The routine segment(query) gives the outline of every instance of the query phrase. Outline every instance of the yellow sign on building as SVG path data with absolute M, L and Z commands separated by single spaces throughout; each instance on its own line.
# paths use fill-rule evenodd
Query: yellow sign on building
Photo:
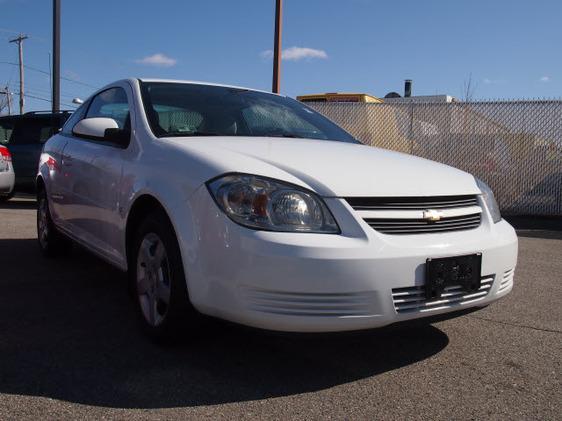
M 297 96 L 297 100 L 304 102 L 346 102 L 369 103 L 381 103 L 384 101 L 377 97 L 368 94 L 360 93 L 326 93 L 322 94 L 313 94 Z

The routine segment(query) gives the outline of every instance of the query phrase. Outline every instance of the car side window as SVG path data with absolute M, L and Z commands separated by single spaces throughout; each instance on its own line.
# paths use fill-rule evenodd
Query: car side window
M 19 119 L 15 125 L 9 143 L 15 145 L 19 145 L 42 144 L 55 132 L 56 128 L 54 126 L 57 124 L 51 118 L 38 118 L 31 117 Z
M 128 129 L 130 126 L 129 106 L 126 93 L 123 88 L 115 87 L 117 88 L 111 88 L 99 93 L 92 99 L 85 118 L 102 117 L 111 118 L 116 121 L 120 129 Z
M 40 128 L 39 141 L 41 143 L 45 143 L 49 138 L 57 132 L 57 131 L 56 127 L 46 126 L 44 126 Z
M 85 102 L 87 103 L 82 104 L 78 109 L 73 112 L 64 125 L 61 132 L 62 134 L 71 135 L 74 127 L 79 121 L 83 119 L 88 107 L 89 102 Z

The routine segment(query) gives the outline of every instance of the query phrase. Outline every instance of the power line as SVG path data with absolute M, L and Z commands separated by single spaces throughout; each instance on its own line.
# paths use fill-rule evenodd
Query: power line
M 98 89 L 98 87 L 87 83 L 75 80 L 61 76 L 61 79 L 66 81 L 71 82 L 95 89 Z M 50 73 L 44 70 L 27 65 L 24 65 L 24 68 L 37 72 L 48 75 L 50 75 Z M 18 64 L 16 63 L 8 62 L 4 61 L 0 61 L 0 64 L 5 64 L 14 66 L 18 66 Z
M 15 34 L 19 34 L 21 32 L 17 31 L 16 31 L 4 28 L 0 28 L 0 32 L 3 32 Z
M 44 98 L 24 93 L 24 96 L 30 98 L 37 99 L 35 100 L 40 100 L 51 103 L 53 101 L 50 99 Z M 76 108 L 76 105 L 74 104 L 62 103 L 60 104 L 71 107 Z
M 21 34 L 19 33 L 21 32 L 5 28 L 0 28 L 0 32 L 9 33 L 17 35 Z M 32 35 L 28 35 L 28 38 L 36 40 L 43 42 L 46 42 L 47 40 L 47 39 L 40 37 L 39 37 Z
M 49 88 L 28 83 L 27 86 L 29 86 L 29 89 L 39 91 L 43 91 L 41 92 L 47 94 L 51 95 L 51 91 Z M 69 92 L 71 91 L 66 89 L 61 91 L 62 95 L 74 97 L 82 95 L 75 92 Z
M 27 89 L 26 93 L 29 93 L 33 95 L 37 95 L 43 97 L 44 97 L 49 94 L 47 94 L 44 92 L 39 92 L 32 90 Z M 65 101 L 72 101 L 75 97 L 62 96 L 64 102 Z
M 36 94 L 43 95 L 50 95 L 50 91 L 49 90 L 27 85 L 26 87 L 26 91 L 29 92 Z M 61 95 L 61 97 L 72 99 L 76 97 L 77 97 L 81 96 L 77 94 L 72 94 L 64 92 Z

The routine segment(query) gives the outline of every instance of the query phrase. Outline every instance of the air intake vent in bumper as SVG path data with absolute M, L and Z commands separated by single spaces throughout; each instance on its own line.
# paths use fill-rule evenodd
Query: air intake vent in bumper
M 372 315 L 376 312 L 376 296 L 373 292 L 353 293 L 305 293 L 264 290 L 248 287 L 244 287 L 240 290 L 249 308 L 255 311 L 273 314 L 295 316 L 318 317 L 352 317 Z
M 427 312 L 459 306 L 477 301 L 484 298 L 489 292 L 493 284 L 494 276 L 492 275 L 481 278 L 481 288 L 477 291 L 468 293 L 463 290 L 461 286 L 453 286 L 447 287 L 439 299 L 428 301 L 426 298 L 423 286 L 418 286 L 392 289 L 392 294 L 394 305 L 396 312 L 400 314 L 420 312 Z
M 512 286 L 514 277 L 514 269 L 510 269 L 504 273 L 497 291 L 498 293 L 502 292 Z

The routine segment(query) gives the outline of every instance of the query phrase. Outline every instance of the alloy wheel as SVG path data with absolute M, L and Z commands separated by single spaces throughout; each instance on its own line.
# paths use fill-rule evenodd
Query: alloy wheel
M 155 327 L 161 324 L 164 320 L 167 314 L 170 302 L 171 292 L 171 276 L 168 257 L 164 244 L 158 235 L 154 233 L 149 233 L 144 236 L 141 242 L 138 253 L 137 260 L 136 275 L 137 293 L 141 309 L 146 322 Z
M 49 227 L 48 218 L 48 214 L 47 201 L 43 196 L 39 202 L 37 217 L 37 225 L 38 237 L 40 244 L 43 249 L 47 248 L 48 244 Z

